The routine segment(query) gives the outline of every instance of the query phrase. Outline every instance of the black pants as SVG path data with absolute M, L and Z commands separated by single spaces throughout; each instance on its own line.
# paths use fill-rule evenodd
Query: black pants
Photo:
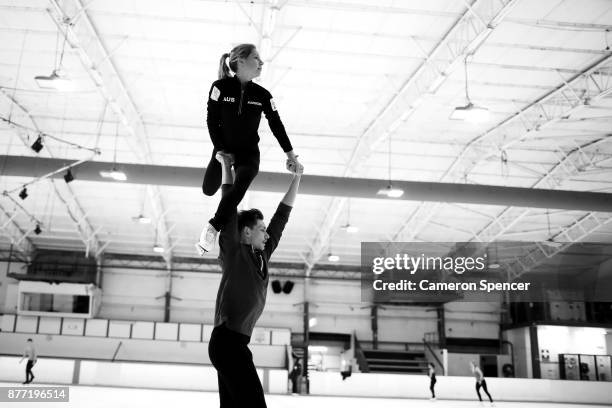
M 250 340 L 248 336 L 232 331 L 221 325 L 213 329 L 208 350 L 210 359 L 217 371 L 218 377 L 220 408 L 266 408 L 263 389 L 254 365 L 251 352 L 247 346 Z
M 435 398 L 435 393 L 434 388 L 437 381 L 435 377 L 432 377 L 430 383 L 430 389 L 432 396 L 432 398 Z
M 235 177 L 233 185 L 229 192 L 223 195 L 214 216 L 209 222 L 219 232 L 227 222 L 233 211 L 244 197 L 251 183 L 258 173 L 260 161 L 260 152 L 257 150 L 245 151 L 229 152 L 235 155 L 235 161 L 234 165 Z M 215 194 L 220 187 L 222 180 L 222 173 L 221 164 L 216 160 L 215 156 L 218 150 L 214 149 L 209 163 L 204 176 L 202 188 L 204 194 L 211 196 Z
M 34 376 L 32 372 L 32 369 L 34 365 L 34 363 L 32 360 L 28 360 L 26 366 L 26 383 L 27 383 L 31 382 L 34 378 Z
M 479 383 L 477 380 L 476 385 L 476 391 L 480 401 L 482 401 L 480 391 L 481 386 L 482 388 L 489 398 L 491 403 L 493 402 L 493 400 L 487 389 L 487 387 L 485 379 L 484 379 Z

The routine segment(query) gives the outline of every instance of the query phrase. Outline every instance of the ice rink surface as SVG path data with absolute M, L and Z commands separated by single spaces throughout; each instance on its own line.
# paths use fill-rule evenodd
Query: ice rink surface
M 86 386 L 69 386 L 70 403 L 28 402 L 4 402 L 0 403 L 1 408 L 49 407 L 92 408 L 188 408 L 192 407 L 205 408 L 213 408 L 218 407 L 218 395 L 212 392 L 124 388 L 96 387 Z M 491 407 L 490 403 L 486 402 L 459 400 L 439 400 L 364 398 L 288 395 L 266 395 L 267 404 L 269 408 L 408 408 L 464 408 Z M 607 405 L 577 404 L 534 402 L 514 402 L 496 401 L 494 406 L 501 408 L 558 408 L 603 407 Z M 0 383 L 0 387 L 24 387 L 23 385 L 15 383 Z M 34 384 L 31 386 L 56 386 L 49 384 Z

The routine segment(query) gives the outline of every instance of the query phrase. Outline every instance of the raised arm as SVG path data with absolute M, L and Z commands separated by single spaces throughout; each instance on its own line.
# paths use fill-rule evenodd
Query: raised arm
M 295 202 L 302 174 L 304 169 L 302 165 L 298 164 L 287 192 L 281 201 L 277 209 L 268 226 L 267 231 L 269 237 L 264 250 L 264 254 L 268 260 L 278 245 L 284 229 L 288 221 L 289 215 Z
M 294 205 L 303 172 L 303 166 L 299 163 L 297 170 L 294 174 L 288 190 L 285 195 L 280 202 L 288 206 L 293 207 Z

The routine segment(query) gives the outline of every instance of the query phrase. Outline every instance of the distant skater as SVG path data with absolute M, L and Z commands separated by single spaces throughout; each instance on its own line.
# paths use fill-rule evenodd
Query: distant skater
M 492 405 L 494 403 L 492 397 L 488 391 L 486 382 L 483 374 L 480 368 L 476 365 L 473 360 L 471 363 L 473 373 L 476 379 L 476 391 L 479 399 L 482 403 L 482 398 L 480 392 L 481 387 L 487 395 Z
M 429 388 L 431 392 L 431 400 L 436 400 L 435 392 L 434 388 L 437 381 L 436 379 L 435 368 L 433 363 L 429 363 L 428 374 L 430 378 L 430 388 Z
M 31 338 L 28 338 L 26 344 L 26 346 L 24 351 L 23 356 L 19 362 L 20 364 L 27 357 L 26 372 L 26 379 L 22 384 L 30 384 L 35 377 L 32 371 L 33 366 L 36 364 L 37 358 L 36 351 L 33 342 Z

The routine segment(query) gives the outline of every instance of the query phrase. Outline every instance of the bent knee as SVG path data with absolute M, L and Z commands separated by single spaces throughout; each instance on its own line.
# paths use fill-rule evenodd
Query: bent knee
M 215 183 L 210 183 L 205 181 L 202 185 L 202 191 L 205 195 L 210 196 L 212 196 L 219 190 L 220 186 L 220 182 L 219 184 Z

